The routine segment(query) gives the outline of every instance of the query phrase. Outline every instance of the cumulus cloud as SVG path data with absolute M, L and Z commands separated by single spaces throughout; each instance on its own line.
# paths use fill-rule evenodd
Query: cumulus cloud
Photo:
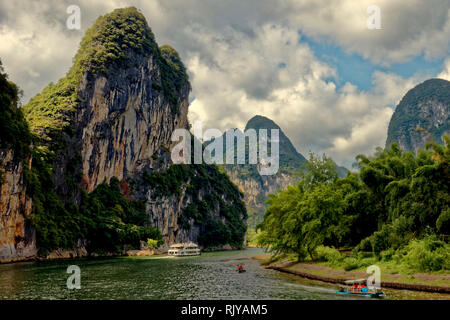
M 291 139 L 299 151 L 305 155 L 310 151 L 327 153 L 340 163 L 350 166 L 356 154 L 372 152 L 376 146 L 383 146 L 386 138 L 387 126 L 395 106 L 407 90 L 420 80 L 416 78 L 405 79 L 392 73 L 375 72 L 373 76 L 373 89 L 368 92 L 361 91 L 355 86 L 348 82 L 339 90 L 332 80 L 337 76 L 335 69 L 319 60 L 305 43 L 293 40 L 299 37 L 295 31 L 274 26 L 265 26 L 258 30 L 253 37 L 245 38 L 242 34 L 238 35 L 240 46 L 236 48 L 219 38 L 213 39 L 203 34 L 197 33 L 215 54 L 217 60 L 210 64 L 203 63 L 196 55 L 186 61 L 192 76 L 195 98 L 191 105 L 190 120 L 202 120 L 206 127 L 216 127 L 222 130 L 232 127 L 243 127 L 248 119 L 257 113 L 266 116 L 277 122 Z M 266 82 L 271 82 L 263 99 L 246 88 Z M 247 60 L 251 60 L 250 67 L 246 68 Z
M 0 57 L 11 79 L 17 82 L 24 91 L 26 98 L 30 97 L 29 92 L 35 93 L 41 90 L 44 83 L 48 83 L 64 75 L 71 63 L 71 58 L 74 53 L 73 42 L 66 33 L 64 21 L 57 21 L 58 15 L 51 19 L 52 15 L 46 14 L 50 8 L 47 3 L 28 2 L 26 6 L 19 3 L 19 7 L 15 6 L 14 2 L 2 2 L 0 9 L 1 14 L 0 19 Z M 56 2 L 52 10 L 61 10 L 65 13 L 65 7 L 59 7 Z
M 444 67 L 442 72 L 438 75 L 438 78 L 441 78 L 450 81 L 450 58 L 447 58 L 444 63 Z
M 356 53 L 377 63 L 388 65 L 393 62 L 404 62 L 411 58 L 422 54 L 430 59 L 444 56 L 448 54 L 450 46 L 450 0 L 431 0 L 427 1 L 417 0 L 404 1 L 396 0 L 362 0 L 358 1 L 348 0 L 337 1 L 319 0 L 314 1 L 301 0 L 293 2 L 290 18 L 304 33 L 313 37 L 321 37 L 335 42 L 349 52 Z M 367 7 L 373 4 L 377 5 L 380 9 L 381 15 L 381 30 L 368 30 L 366 23 L 368 16 Z
M 280 125 L 300 152 L 305 154 L 309 151 L 329 153 L 338 163 L 350 165 L 357 153 L 370 153 L 377 146 L 384 146 L 388 123 L 394 107 L 406 92 L 423 79 L 417 75 L 407 79 L 388 71 L 375 71 L 371 76 L 372 88 L 363 92 L 351 82 L 335 87 L 342 80 L 334 67 L 318 58 L 302 37 L 306 36 L 317 41 L 330 41 L 349 53 L 355 53 L 389 71 L 388 65 L 422 55 L 427 59 L 443 58 L 448 55 L 450 42 L 450 0 L 410 1 L 389 0 L 369 1 L 289 0 L 279 1 L 275 6 L 272 0 L 224 1 L 177 0 L 135 0 L 65 1 L 51 0 L 36 2 L 18 0 L 0 3 L 0 56 L 9 75 L 25 92 L 24 103 L 51 81 L 55 82 L 68 71 L 83 34 L 96 18 L 119 7 L 136 6 L 146 16 L 159 44 L 169 44 L 178 50 L 188 69 L 193 89 L 189 120 L 202 120 L 205 127 L 224 129 L 235 127 L 243 128 L 248 119 L 257 114 L 268 116 Z M 81 7 L 82 21 L 81 30 L 67 30 L 65 23 L 67 18 L 66 7 L 75 3 Z M 372 4 L 377 4 L 381 10 L 381 30 L 368 30 L 366 25 L 367 15 L 366 8 Z M 450 79 L 450 60 L 447 59 L 442 72 L 438 77 Z

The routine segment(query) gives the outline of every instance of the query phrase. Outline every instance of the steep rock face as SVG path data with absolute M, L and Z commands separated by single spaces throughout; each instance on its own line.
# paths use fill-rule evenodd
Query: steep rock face
M 34 232 L 26 221 L 26 217 L 30 217 L 31 211 L 31 199 L 27 196 L 25 187 L 23 181 L 23 173 L 24 165 L 23 161 L 15 158 L 13 150 L 0 150 L 0 158 L 2 162 L 0 169 L 2 172 L 2 182 L 0 186 L 0 261 L 11 261 L 25 259 L 35 255 L 36 253 Z
M 425 147 L 426 142 L 433 140 L 438 143 L 442 143 L 442 135 L 450 133 L 450 122 L 449 118 L 450 110 L 450 82 L 442 79 L 430 79 L 418 85 L 407 93 L 396 108 L 389 124 L 386 148 L 393 142 L 397 142 L 402 150 L 415 152 Z
M 244 201 L 247 207 L 249 213 L 248 224 L 251 227 L 255 227 L 260 222 L 261 222 L 266 208 L 265 203 L 269 194 L 275 193 L 279 190 L 283 190 L 298 181 L 298 178 L 291 174 L 287 173 L 278 173 L 272 176 L 261 176 L 257 179 L 252 177 L 243 177 L 236 169 L 228 169 L 227 171 L 230 177 L 231 181 L 237 185 L 244 195 Z
M 188 87 L 184 88 L 180 96 L 179 110 L 176 114 L 172 114 L 171 107 L 161 91 L 154 89 L 155 84 L 160 83 L 160 69 L 155 63 L 155 57 L 147 57 L 131 54 L 130 58 L 135 60 L 137 65 L 124 69 L 110 69 L 107 76 L 101 75 L 95 77 L 88 72 L 84 73 L 78 89 L 78 95 L 81 101 L 77 110 L 71 119 L 70 131 L 77 133 L 72 136 L 63 132 L 63 139 L 68 147 L 58 154 L 54 166 L 54 177 L 55 183 L 66 202 L 79 199 L 79 193 L 75 193 L 75 199 L 71 195 L 71 190 L 67 183 L 67 177 L 75 173 L 67 171 L 81 172 L 81 183 L 87 192 L 92 192 L 98 185 L 112 177 L 116 177 L 120 180 L 127 179 L 146 167 L 152 167 L 153 157 L 156 157 L 161 147 L 169 148 L 172 143 L 170 139 L 174 128 L 187 128 Z
M 166 247 L 175 242 L 196 242 L 204 248 L 220 248 L 227 247 L 239 248 L 245 244 L 246 222 L 247 214 L 242 195 L 237 186 L 232 183 L 224 171 L 217 166 L 204 164 L 194 165 L 181 164 L 172 166 L 165 170 L 154 171 L 150 173 L 146 170 L 141 177 L 136 176 L 136 186 L 135 197 L 142 200 L 146 203 L 146 210 L 150 218 L 150 222 L 161 231 Z
M 260 207 L 262 204 L 261 200 L 266 198 L 269 194 L 277 192 L 279 190 L 283 190 L 296 181 L 296 179 L 291 175 L 285 173 L 281 173 L 273 176 L 261 176 L 261 179 L 243 178 L 238 177 L 238 174 L 232 170 L 228 171 L 230 175 L 230 179 L 235 183 L 244 194 L 244 200 L 247 205 L 255 207 Z
M 24 183 L 24 173 L 25 165 L 29 167 L 31 136 L 28 126 L 18 105 L 18 89 L 16 85 L 8 80 L 8 76 L 3 71 L 2 64 L 0 60 L 0 261 L 13 261 L 25 259 L 35 254 L 35 235 L 28 221 L 31 213 L 32 205 Z
M 141 185 L 143 173 L 150 174 L 167 171 L 171 166 L 170 153 L 172 132 L 177 128 L 190 128 L 187 117 L 190 86 L 185 69 L 176 51 L 168 46 L 158 47 L 144 17 L 134 8 L 119 9 L 98 19 L 94 26 L 88 30 L 75 57 L 74 65 L 65 78 L 59 80 L 57 84 L 51 84 L 32 100 L 23 109 L 32 130 L 40 135 L 42 142 L 41 148 L 48 153 L 52 168 L 52 178 L 57 196 L 68 210 L 58 209 L 70 216 L 83 203 L 83 192 L 92 192 L 100 185 L 114 177 L 119 180 L 122 193 L 130 200 L 138 200 L 145 203 L 149 222 L 160 230 L 166 245 L 176 241 L 195 241 L 208 231 L 202 223 L 192 217 L 185 218 L 181 224 L 185 208 L 192 203 L 202 204 L 204 194 L 212 194 L 215 200 L 209 202 L 209 212 L 202 217 L 211 225 L 216 226 L 218 222 L 229 223 L 220 213 L 228 210 L 228 204 L 241 202 L 239 192 L 226 185 L 227 190 L 213 190 L 212 183 L 198 186 L 195 192 L 170 193 L 155 196 L 153 189 Z M 60 240 L 65 234 L 56 234 L 49 246 L 56 241 L 66 246 L 48 254 L 47 257 L 82 256 L 90 253 L 85 250 L 89 244 L 85 239 L 71 240 L 71 244 Z M 52 221 L 51 213 L 44 208 L 41 221 Z M 190 185 L 189 179 L 180 185 L 179 190 L 186 190 Z M 246 214 L 244 208 L 238 220 L 244 220 Z M 191 179 L 198 174 L 193 169 Z M 36 242 L 39 248 L 39 231 Z
M 273 175 L 260 175 L 258 169 L 259 164 L 255 165 L 246 164 L 244 165 L 223 165 L 233 182 L 237 185 L 244 195 L 244 201 L 249 212 L 248 225 L 253 228 L 261 221 L 266 208 L 264 204 L 269 194 L 277 192 L 298 181 L 296 174 L 307 161 L 296 149 L 280 127 L 273 121 L 263 116 L 256 115 L 246 123 L 245 131 L 252 129 L 256 131 L 257 135 L 260 129 L 266 129 L 269 136 L 271 128 L 279 130 L 279 168 L 277 173 Z M 225 133 L 223 138 L 224 142 L 224 150 L 234 146 L 227 146 L 225 142 Z M 249 150 L 247 142 L 246 150 Z
M 189 86 L 185 86 L 180 93 L 179 111 L 173 115 L 168 101 L 161 90 L 155 90 L 155 83 L 160 85 L 160 70 L 154 57 L 132 56 L 137 65 L 123 70 L 113 70 L 105 76 L 89 79 L 89 74 L 85 74 L 80 85 L 80 96 L 84 102 L 77 116 L 78 129 L 81 133 L 80 146 L 81 146 L 83 182 L 88 193 L 105 180 L 107 181 L 113 176 L 121 180 L 131 176 L 146 167 L 151 167 L 152 156 L 156 156 L 162 146 L 168 148 L 172 145 L 171 134 L 175 128 L 188 128 L 187 114 Z
M 193 197 L 186 193 L 186 185 L 183 185 L 180 195 L 174 195 L 163 197 L 154 197 L 152 190 L 148 188 L 146 195 L 146 209 L 149 214 L 150 222 L 160 230 L 163 236 L 164 243 L 164 247 L 168 248 L 172 243 L 191 242 L 198 242 L 202 229 L 202 227 L 190 221 L 189 228 L 184 228 L 180 223 L 180 219 L 183 215 L 183 212 L 186 207 L 193 202 Z M 200 190 L 200 200 L 203 200 L 205 190 Z M 215 216 L 219 216 L 218 210 L 215 210 L 211 213 Z

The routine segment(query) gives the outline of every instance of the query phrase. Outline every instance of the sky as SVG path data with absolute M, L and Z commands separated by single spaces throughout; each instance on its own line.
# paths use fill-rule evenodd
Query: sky
M 192 86 L 189 121 L 202 120 L 204 128 L 244 128 L 247 121 L 255 115 L 263 115 L 275 121 L 292 141 L 298 151 L 307 157 L 309 152 L 329 155 L 340 165 L 351 167 L 356 155 L 373 153 L 377 146 L 384 147 L 388 124 L 395 107 L 408 90 L 427 79 L 437 77 L 450 80 L 450 0 L 338 0 L 227 0 L 142 0 L 130 1 L 108 0 L 37 0 L 0 1 L 0 58 L 8 75 L 24 92 L 22 103 L 26 103 L 49 83 L 58 81 L 69 69 L 82 37 L 98 16 L 106 14 L 116 8 L 135 6 L 145 15 L 159 45 L 169 44 L 178 51 L 187 68 Z M 79 5 L 81 12 L 81 30 L 69 30 L 65 24 L 69 16 L 66 11 L 69 5 Z M 369 29 L 366 24 L 371 15 L 366 9 L 372 4 L 380 8 L 380 29 Z

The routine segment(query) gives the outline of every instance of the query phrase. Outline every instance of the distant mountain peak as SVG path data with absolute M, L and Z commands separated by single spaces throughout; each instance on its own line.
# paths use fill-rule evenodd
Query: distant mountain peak
M 264 116 L 258 115 L 253 116 L 250 120 L 249 119 L 246 125 L 245 130 L 250 129 L 278 129 L 282 130 L 281 129 L 274 121 Z
M 389 147 L 394 142 L 398 143 L 400 148 L 406 151 L 416 151 L 422 149 L 429 140 L 433 140 L 438 143 L 442 143 L 442 135 L 450 133 L 450 123 L 449 119 L 450 109 L 450 82 L 443 79 L 434 78 L 425 81 L 419 84 L 407 92 L 398 105 L 389 123 L 388 134 L 385 147 Z

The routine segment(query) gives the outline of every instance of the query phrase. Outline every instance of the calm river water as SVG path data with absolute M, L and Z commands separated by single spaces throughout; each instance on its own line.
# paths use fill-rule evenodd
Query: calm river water
M 240 251 L 217 252 L 205 253 L 198 257 L 169 258 L 164 256 L 144 257 L 125 257 L 101 259 L 67 260 L 23 263 L 0 265 L 0 299 L 347 299 L 348 297 L 336 294 L 336 286 L 308 280 L 274 271 L 265 269 L 252 257 L 263 253 L 262 249 L 248 249 Z M 450 296 L 402 291 L 387 290 L 388 297 L 396 299 L 437 299 L 448 298 Z M 66 281 L 69 276 L 66 272 L 68 265 L 78 265 L 81 270 L 81 290 L 67 290 Z M 238 263 L 243 264 L 247 272 L 240 274 L 234 270 Z

